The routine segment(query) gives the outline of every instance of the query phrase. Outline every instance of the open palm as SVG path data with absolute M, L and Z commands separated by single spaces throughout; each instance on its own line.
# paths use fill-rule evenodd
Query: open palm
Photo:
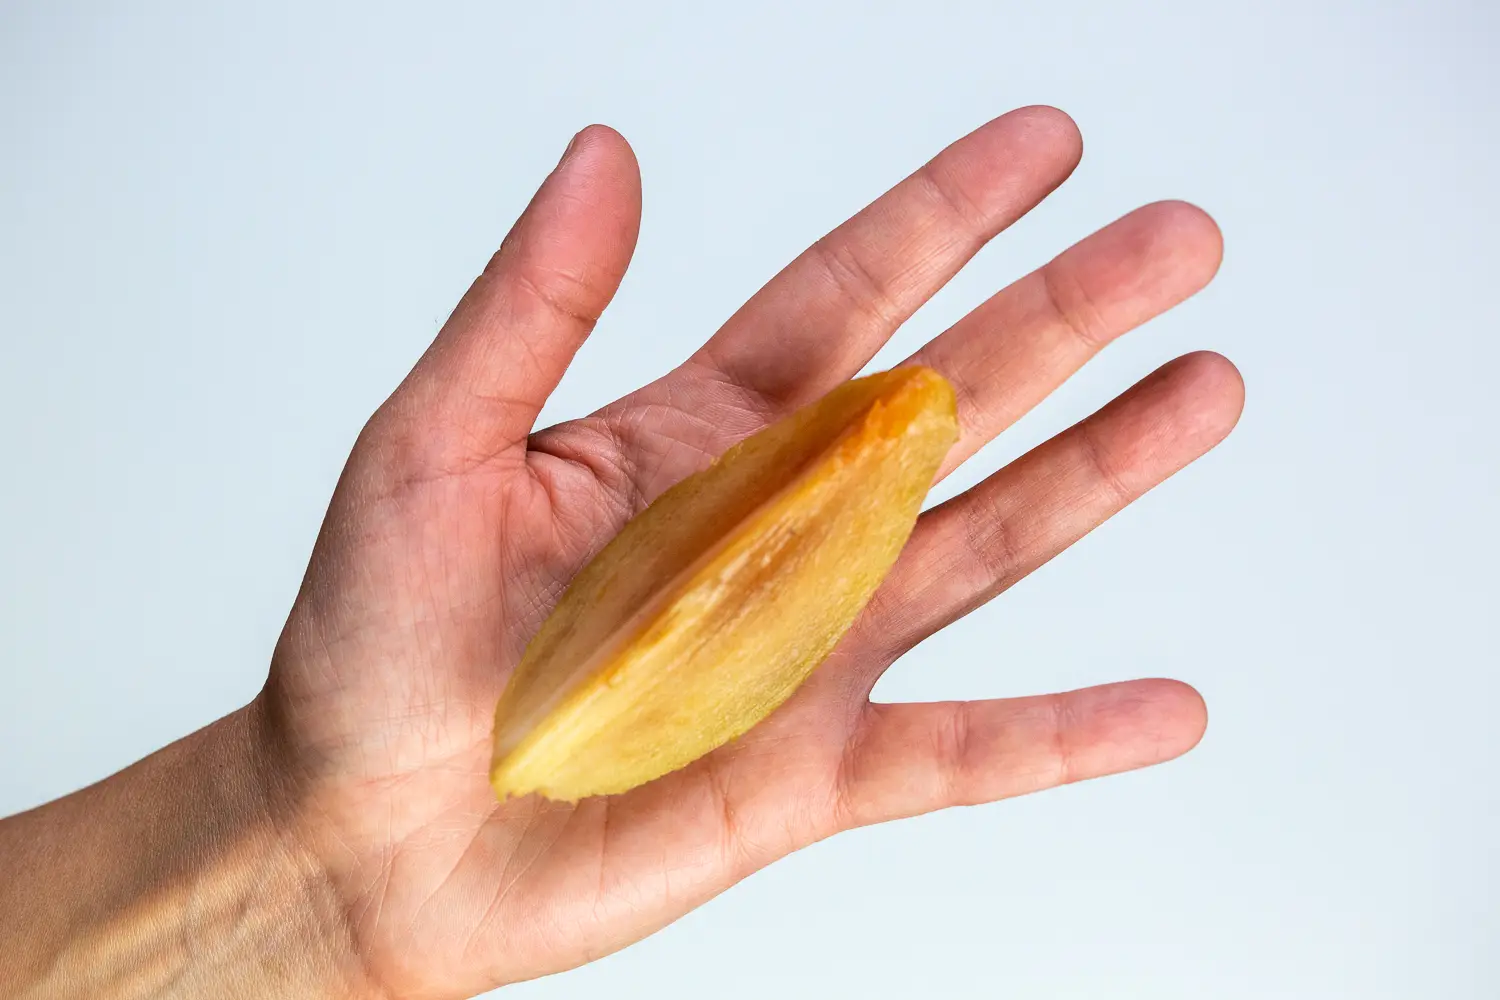
M 591 416 L 536 432 L 532 422 L 621 280 L 635 243 L 640 210 L 638 168 L 623 138 L 598 125 L 581 132 L 423 358 L 362 433 L 337 491 L 258 706 L 274 733 L 296 831 L 327 871 L 365 973 L 392 996 L 457 997 L 581 964 L 649 934 L 775 858 L 844 829 L 955 805 L 987 801 L 1165 760 L 1193 746 L 1206 723 L 1197 693 L 1176 681 L 1143 680 L 1035 698 L 936 704 L 871 704 L 867 695 L 884 669 L 913 644 L 992 597 L 1220 440 L 1238 418 L 1243 390 L 1233 366 L 1215 354 L 1193 354 L 1170 363 L 1095 414 L 923 517 L 890 577 L 837 651 L 783 708 L 742 738 L 686 768 L 627 794 L 562 805 L 530 797 L 497 804 L 487 782 L 492 710 L 513 665 L 574 572 L 652 498 L 742 438 L 856 374 L 908 316 L 992 238 L 1067 177 L 1082 149 L 1072 121 L 1051 108 L 1008 113 L 960 140 L 776 275 L 680 368 Z M 1198 290 L 1218 267 L 1221 240 L 1211 219 L 1185 203 L 1159 203 L 1133 212 L 989 299 L 917 353 L 956 386 L 962 432 L 942 471 L 944 475 L 1035 404 L 1112 339 Z

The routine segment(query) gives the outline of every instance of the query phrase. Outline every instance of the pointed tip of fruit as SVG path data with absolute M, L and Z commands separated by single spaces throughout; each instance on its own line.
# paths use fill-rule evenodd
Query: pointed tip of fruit
M 518 797 L 524 793 L 517 789 L 498 761 L 491 768 L 489 775 L 489 782 L 498 800 L 504 802 L 513 797 Z

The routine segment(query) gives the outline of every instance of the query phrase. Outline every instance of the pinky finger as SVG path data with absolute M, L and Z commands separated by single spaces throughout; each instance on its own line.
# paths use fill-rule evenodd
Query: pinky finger
M 842 763 L 838 785 L 839 827 L 849 828 L 916 815 L 948 807 L 995 801 L 1077 781 L 1149 766 L 1178 756 L 1195 746 L 1207 725 L 1204 703 L 1194 688 L 1176 681 L 1149 678 L 1036 697 L 961 702 L 869 704 Z

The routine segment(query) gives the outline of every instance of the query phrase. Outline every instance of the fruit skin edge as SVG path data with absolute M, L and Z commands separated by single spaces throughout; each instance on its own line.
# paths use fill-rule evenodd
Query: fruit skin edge
M 900 553 L 943 456 L 958 434 L 952 386 L 932 370 L 910 366 L 853 381 L 730 449 L 710 466 L 675 485 L 629 523 L 577 576 L 524 655 L 496 709 L 496 748 L 490 779 L 500 799 L 535 792 L 562 801 L 625 791 L 683 766 L 741 735 L 785 701 L 841 640 Z M 547 682 L 569 642 L 588 656 L 549 696 Z M 503 729 L 529 699 L 530 725 Z

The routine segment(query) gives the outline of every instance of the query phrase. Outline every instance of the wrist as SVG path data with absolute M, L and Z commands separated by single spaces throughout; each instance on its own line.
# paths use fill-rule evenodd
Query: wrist
M 375 995 L 350 944 L 342 909 L 322 867 L 303 843 L 294 799 L 284 784 L 259 700 L 101 782 L 48 805 L 0 822 L 0 931 L 8 956 L 0 975 L 0 994 L 42 997 L 290 996 L 363 997 Z

